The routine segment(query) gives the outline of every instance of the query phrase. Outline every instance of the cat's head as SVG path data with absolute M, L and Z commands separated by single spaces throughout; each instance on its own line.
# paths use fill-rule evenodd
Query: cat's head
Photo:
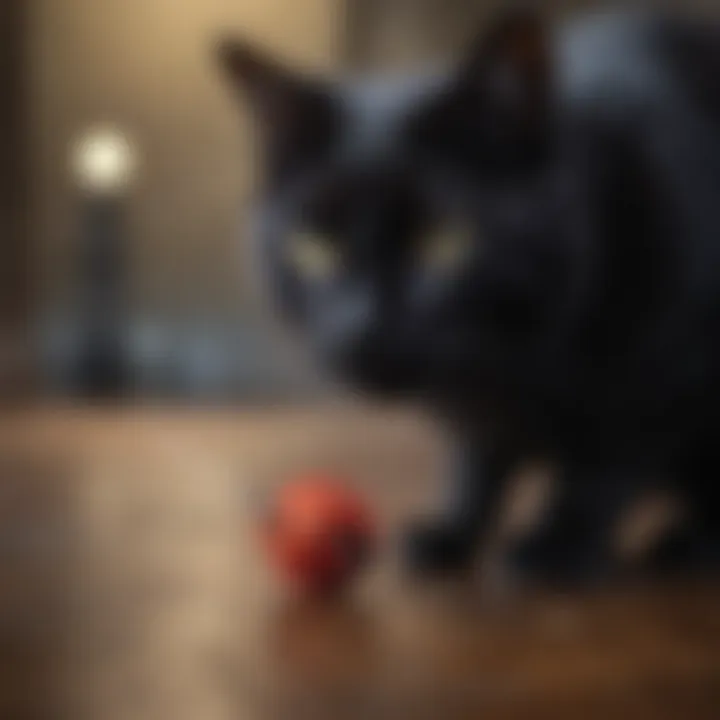
M 546 33 L 542 20 L 530 12 L 504 16 L 452 70 L 410 79 L 343 82 L 298 74 L 242 41 L 226 41 L 221 48 L 222 64 L 255 113 L 264 164 L 264 175 L 253 232 L 284 316 L 301 327 L 322 361 L 355 386 L 378 393 L 413 391 L 467 379 L 464 375 L 536 332 L 558 298 L 565 271 L 545 169 L 549 166 L 552 93 Z

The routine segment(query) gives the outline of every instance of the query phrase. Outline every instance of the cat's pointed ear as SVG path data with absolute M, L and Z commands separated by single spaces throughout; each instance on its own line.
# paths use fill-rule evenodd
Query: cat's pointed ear
M 296 109 L 302 105 L 304 95 L 311 93 L 310 83 L 291 71 L 280 62 L 252 43 L 240 38 L 227 38 L 218 42 L 216 52 L 218 61 L 222 70 L 232 85 L 249 103 L 260 121 L 270 129 L 292 121 Z
M 217 45 L 216 53 L 219 64 L 232 86 L 246 100 L 254 114 L 267 152 L 270 174 L 283 173 L 312 158 L 331 142 L 337 123 L 337 111 L 329 88 L 318 79 L 294 71 L 252 43 L 241 39 L 222 39 Z
M 527 6 L 518 6 L 504 12 L 493 25 L 476 39 L 461 66 L 458 76 L 459 86 L 463 92 L 477 95 L 486 109 L 494 110 L 509 119 L 531 124 L 546 112 L 552 97 L 552 70 L 550 33 L 546 20 L 538 9 Z

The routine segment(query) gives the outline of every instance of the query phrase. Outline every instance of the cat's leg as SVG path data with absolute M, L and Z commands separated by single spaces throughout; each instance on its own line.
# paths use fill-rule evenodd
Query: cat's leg
M 602 579 L 611 570 L 613 563 L 613 535 L 622 512 L 640 493 L 645 486 L 646 475 L 622 469 L 587 466 L 577 466 L 568 469 L 559 480 L 555 495 L 547 512 L 536 529 L 518 541 L 510 550 L 508 560 L 511 570 L 525 580 L 560 585 L 578 585 Z
M 404 558 L 411 571 L 427 575 L 450 573 L 468 568 L 472 563 L 484 539 L 495 523 L 505 481 L 512 467 L 510 457 L 496 450 L 489 450 L 479 441 L 471 437 L 457 442 L 452 457 L 450 481 L 448 485 L 449 497 L 441 514 L 433 520 L 413 525 L 408 531 L 404 539 Z
M 687 513 L 682 522 L 668 532 L 651 552 L 646 562 L 646 568 L 652 574 L 661 576 L 689 574 L 720 574 L 720 483 L 713 477 L 714 469 L 710 462 L 703 462 L 694 468 L 694 474 L 680 479 L 680 490 L 687 502 Z
M 708 532 L 705 528 L 698 527 L 699 523 L 695 517 L 690 517 L 688 521 L 672 529 L 653 551 L 644 566 L 651 575 L 661 577 L 692 575 L 720 574 L 720 533 L 715 529 Z

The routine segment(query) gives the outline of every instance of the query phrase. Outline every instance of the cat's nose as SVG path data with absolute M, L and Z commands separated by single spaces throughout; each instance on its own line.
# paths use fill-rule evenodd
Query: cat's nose
M 325 329 L 324 350 L 326 359 L 341 377 L 359 389 L 385 394 L 398 390 L 407 383 L 408 372 L 400 358 L 400 329 L 393 330 L 388 318 L 384 316 L 380 307 L 371 299 L 357 298 L 353 301 L 332 309 L 333 319 Z
M 377 347 L 381 340 L 382 317 L 377 304 L 368 293 L 353 293 L 326 309 L 324 326 L 322 331 L 324 348 L 327 353 L 340 360 L 350 360 L 355 356 L 364 354 Z

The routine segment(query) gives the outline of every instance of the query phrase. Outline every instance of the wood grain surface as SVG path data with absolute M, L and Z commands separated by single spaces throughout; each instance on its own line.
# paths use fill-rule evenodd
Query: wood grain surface
M 273 410 L 245 413 L 156 410 L 38 410 L 11 414 L 0 421 L 0 713 L 2 720 L 73 718 L 96 720 L 263 718 L 636 718 L 720 718 L 720 588 L 708 583 L 670 587 L 626 585 L 566 596 L 512 589 L 481 567 L 474 581 L 430 587 L 411 582 L 398 571 L 392 538 L 406 518 L 426 508 L 435 494 L 441 444 L 432 427 L 410 416 L 331 408 L 320 410 Z M 346 600 L 322 603 L 294 598 L 268 570 L 253 533 L 252 499 L 295 470 L 329 466 L 347 473 L 377 508 L 383 530 L 377 561 Z M 532 512 L 530 484 L 512 501 L 515 525 Z

